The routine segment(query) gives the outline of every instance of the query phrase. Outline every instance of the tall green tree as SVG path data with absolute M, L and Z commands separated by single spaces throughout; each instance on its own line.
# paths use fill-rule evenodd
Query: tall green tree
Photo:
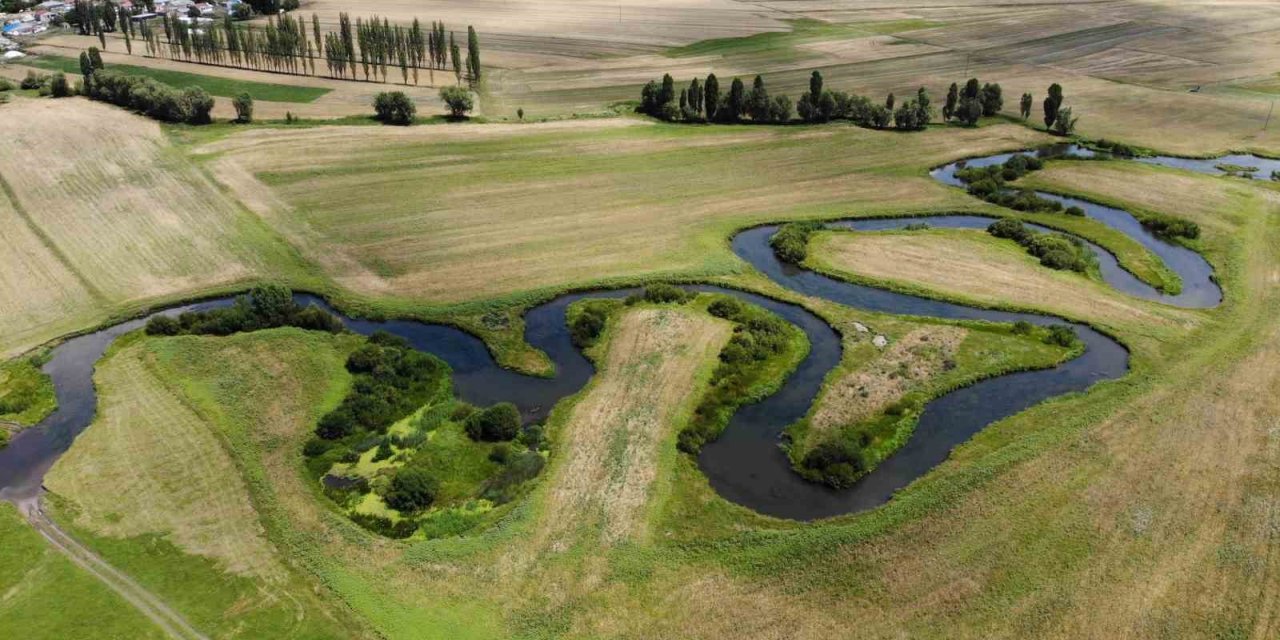
M 1028 119 L 1031 113 L 1033 105 L 1033 96 L 1029 93 L 1025 93 L 1021 95 L 1020 108 L 1020 115 L 1024 121 Z
M 824 82 L 821 73 L 815 69 L 811 74 L 809 85 L 810 89 L 809 93 L 812 103 L 816 105 L 822 95 Z
M 964 87 L 960 97 L 963 99 L 978 99 L 981 89 L 981 84 L 977 78 L 970 78 Z
M 944 120 L 951 120 L 956 111 L 959 100 L 959 89 L 957 83 L 953 83 L 950 85 L 943 109 L 943 116 Z
M 984 116 L 993 116 L 1003 109 L 1003 104 L 1002 87 L 997 83 L 991 83 L 983 85 L 979 95 L 979 99 L 982 105 Z
M 1057 83 L 1052 83 L 1048 89 L 1048 94 L 1043 103 L 1044 121 L 1046 128 L 1051 127 L 1057 121 L 1060 109 L 1063 99 L 1063 91 L 1061 86 Z
M 449 37 L 450 57 L 455 74 L 456 84 L 460 84 L 462 76 L 462 63 L 460 49 L 456 42 L 453 32 L 450 32 Z
M 708 75 L 704 85 L 704 109 L 707 119 L 713 121 L 717 118 L 720 105 L 720 91 L 717 77 L 713 73 Z
M 747 112 L 754 121 L 767 121 L 771 119 L 771 102 L 762 77 L 758 74 L 753 81 L 753 87 L 747 98 Z
M 481 72 L 480 51 L 477 34 L 473 26 L 468 26 L 468 65 L 473 84 L 479 82 L 481 78 Z
M 739 78 L 735 77 L 732 82 L 726 103 L 726 113 L 724 114 L 726 120 L 732 122 L 738 121 L 746 112 L 746 93 L 745 86 Z

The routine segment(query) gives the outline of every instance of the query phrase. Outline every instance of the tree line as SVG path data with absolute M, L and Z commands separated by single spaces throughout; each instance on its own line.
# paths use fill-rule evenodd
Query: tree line
M 318 16 L 313 13 L 310 20 L 286 14 L 271 15 L 263 27 L 241 23 L 228 13 L 221 21 L 206 25 L 194 25 L 166 13 L 157 19 L 134 23 L 128 10 L 105 3 L 78 0 L 67 20 L 77 25 L 82 35 L 97 35 L 104 50 L 107 32 L 118 32 L 131 55 L 135 38 L 143 40 L 146 56 L 279 73 L 318 75 L 316 60 L 323 59 L 328 77 L 387 82 L 392 69 L 399 69 L 402 84 L 419 83 L 420 71 L 428 70 L 433 84 L 435 71 L 452 72 L 458 85 L 465 81 L 475 87 L 482 79 L 479 39 L 474 27 L 468 26 L 465 54 L 454 32 L 447 29 L 443 21 L 432 21 L 428 27 L 415 17 L 410 26 L 392 25 L 386 18 L 352 18 L 341 12 L 337 31 L 322 31 Z
M 860 126 L 877 129 L 922 130 L 932 122 L 935 114 L 927 88 L 920 87 L 913 96 L 901 101 L 891 92 L 882 103 L 858 94 L 826 89 L 822 74 L 816 70 L 811 73 L 808 92 L 802 94 L 795 103 L 786 95 L 770 95 L 762 76 L 756 75 L 749 90 L 738 77 L 732 78 L 726 91 L 722 89 L 719 78 L 712 72 L 703 81 L 695 77 L 687 87 L 678 88 L 670 73 L 643 86 L 637 111 L 666 121 L 698 123 L 735 123 L 747 121 L 763 123 L 788 123 L 793 121 L 793 110 L 802 122 L 815 123 L 846 119 Z M 974 127 L 982 117 L 995 116 L 1004 109 L 1003 91 L 999 83 L 983 83 L 977 78 L 971 78 L 962 86 L 955 82 L 950 85 L 941 113 L 943 121 Z M 1062 87 L 1056 83 L 1051 86 L 1043 104 L 1046 129 L 1064 135 L 1072 133 L 1078 118 L 1073 117 L 1070 107 L 1063 107 Z M 1028 92 L 1022 95 L 1019 106 L 1024 121 L 1030 117 L 1034 99 Z

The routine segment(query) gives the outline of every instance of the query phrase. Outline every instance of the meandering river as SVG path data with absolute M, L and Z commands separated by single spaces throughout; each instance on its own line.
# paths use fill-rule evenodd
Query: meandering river
M 705 446 L 697 461 L 713 487 L 725 498 L 769 515 L 806 520 L 850 513 L 883 504 L 897 491 L 945 460 L 952 448 L 988 425 L 1050 398 L 1126 374 L 1129 354 L 1120 344 L 1090 327 L 1047 315 L 987 310 L 843 282 L 779 261 L 767 243 L 777 226 L 761 226 L 738 233 L 731 240 L 733 252 L 775 282 L 795 292 L 870 311 L 943 318 L 1070 325 L 1087 347 L 1083 355 L 1053 368 L 1005 375 L 945 394 L 926 405 L 910 441 L 852 487 L 839 491 L 800 479 L 778 445 L 783 429 L 806 414 L 828 373 L 841 361 L 841 338 L 829 325 L 802 307 L 755 294 L 706 285 L 689 288 L 724 293 L 773 311 L 806 332 L 812 350 L 775 394 L 737 410 L 721 438 Z M 438 355 L 452 367 L 458 396 L 479 406 L 512 400 L 530 420 L 542 419 L 559 400 L 580 390 L 595 372 L 593 366 L 573 345 L 566 326 L 566 309 L 575 301 L 590 297 L 622 297 L 634 290 L 610 290 L 565 294 L 530 310 L 526 315 L 526 341 L 545 352 L 557 368 L 553 379 L 527 376 L 499 367 L 480 339 L 455 328 L 412 321 L 370 321 L 339 315 L 349 329 L 365 335 L 381 329 L 406 338 L 416 348 Z M 38 425 L 16 435 L 0 455 L 0 498 L 16 502 L 38 496 L 45 473 L 95 417 L 97 398 L 92 379 L 94 365 L 116 337 L 142 327 L 150 315 L 70 339 L 56 347 L 43 370 L 53 379 L 59 408 Z M 1183 291 L 1174 297 L 1159 292 L 1120 267 L 1112 254 L 1092 243 L 1087 244 L 1098 257 L 1102 279 L 1124 293 L 1183 307 L 1212 307 L 1221 301 L 1221 291 L 1213 280 L 1211 266 L 1196 253 L 1151 234 L 1125 211 L 1049 194 L 1041 194 L 1083 208 L 1087 215 L 1128 235 L 1160 257 L 1183 280 Z M 935 226 L 983 228 L 992 220 L 975 216 L 931 216 L 923 219 L 851 220 L 831 224 L 858 230 L 888 229 L 923 221 Z M 931 175 L 944 183 L 959 186 L 954 172 L 965 163 L 978 166 L 1002 162 L 1013 154 L 1000 154 L 939 167 Z M 1214 174 L 1216 160 L 1197 165 L 1177 158 L 1141 160 Z M 231 304 L 230 298 L 180 306 L 155 313 L 170 315 Z M 324 300 L 300 294 L 299 302 L 315 303 L 337 314 Z M 1065 154 L 1092 155 L 1086 149 L 1066 147 Z

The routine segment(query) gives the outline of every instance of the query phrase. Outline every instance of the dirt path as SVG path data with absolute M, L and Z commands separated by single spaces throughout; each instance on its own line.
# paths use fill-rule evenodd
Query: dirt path
M 165 604 L 156 596 L 126 575 L 114 568 L 98 555 L 78 542 L 46 516 L 38 497 L 19 501 L 17 506 L 31 524 L 54 548 L 101 581 L 127 601 L 173 638 L 207 640 L 207 636 L 202 634 L 192 626 L 178 613 Z

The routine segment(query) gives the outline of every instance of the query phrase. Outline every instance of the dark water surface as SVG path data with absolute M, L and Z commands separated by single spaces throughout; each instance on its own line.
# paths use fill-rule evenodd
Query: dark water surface
M 795 474 L 778 444 L 784 428 L 806 414 L 827 374 L 841 361 L 842 349 L 838 334 L 820 318 L 798 306 L 751 293 L 703 285 L 690 289 L 728 294 L 770 310 L 803 329 L 812 346 L 809 354 L 776 394 L 737 410 L 721 438 L 705 446 L 698 463 L 714 487 L 723 497 L 766 514 L 797 519 L 812 519 L 848 513 L 884 504 L 894 493 L 947 458 L 951 449 L 987 425 L 1055 396 L 1085 389 L 1098 381 L 1120 377 L 1128 370 L 1128 353 L 1120 344 L 1087 326 L 1044 315 L 986 310 L 839 281 L 780 262 L 767 245 L 777 226 L 763 226 L 741 232 L 732 239 L 733 251 L 772 280 L 794 291 L 869 311 L 943 318 L 1070 325 L 1088 348 L 1082 356 L 1051 369 L 1000 376 L 947 394 L 927 404 L 908 443 L 850 489 L 839 491 L 805 481 Z M 412 321 L 373 321 L 344 317 L 316 296 L 299 295 L 299 302 L 317 304 L 340 316 L 351 330 L 365 335 L 381 329 L 406 338 L 414 347 L 437 355 L 452 367 L 458 396 L 479 406 L 512 400 L 530 421 L 544 418 L 557 401 L 580 390 L 595 372 L 591 363 L 572 345 L 565 321 L 567 306 L 582 298 L 623 297 L 633 289 L 564 294 L 527 312 L 525 339 L 546 353 L 557 368 L 555 378 L 528 377 L 499 367 L 480 339 L 455 328 Z M 93 418 L 97 403 L 92 378 L 94 365 L 116 337 L 145 325 L 144 317 L 71 339 L 56 347 L 44 369 L 53 379 L 60 407 L 39 425 L 18 434 L 0 454 L 0 499 L 16 501 L 38 494 L 45 473 Z M 1165 297 L 1118 266 L 1110 253 L 1091 243 L 1107 283 L 1127 293 L 1180 306 L 1214 307 L 1222 298 L 1208 264 L 1195 253 L 1152 236 L 1125 211 L 1079 202 L 1089 215 L 1135 238 L 1161 257 L 1184 281 L 1184 293 Z M 846 221 L 834 225 L 859 230 L 889 229 L 924 220 L 934 226 L 984 228 L 991 220 L 975 216 L 937 216 L 921 219 Z M 228 298 L 157 312 L 171 314 L 230 304 Z M 955 184 L 956 163 L 934 170 L 933 175 L 944 183 Z M 971 166 L 1003 162 L 1011 153 L 967 161 Z

